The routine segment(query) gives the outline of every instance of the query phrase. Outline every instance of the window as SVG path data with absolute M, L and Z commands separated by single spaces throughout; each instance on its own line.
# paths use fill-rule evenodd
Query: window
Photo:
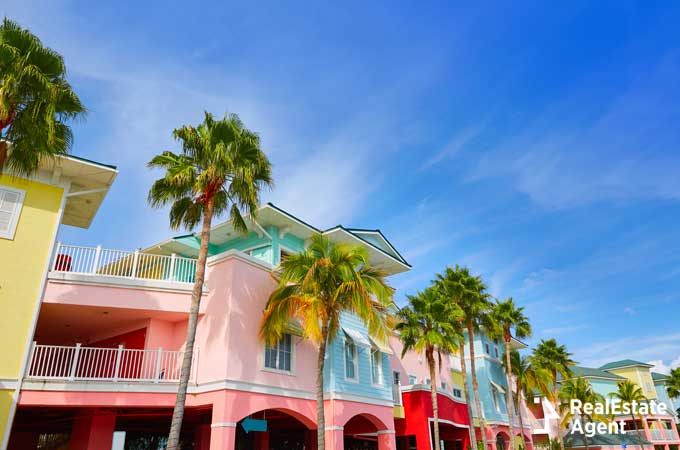
M 398 385 L 400 385 L 400 372 L 396 371 L 394 371 L 393 374 L 393 384 Z
M 462 399 L 462 393 L 461 389 L 457 388 L 453 388 L 453 396 L 457 398 Z
M 498 347 L 494 347 L 495 357 L 498 358 L 499 356 L 499 354 Z
M 413 385 L 417 384 L 417 377 L 414 375 L 408 375 L 409 385 Z
M 357 350 L 355 344 L 350 340 L 346 340 L 344 346 L 345 373 L 345 379 L 356 380 L 358 379 L 357 354 Z
M 426 384 L 428 386 L 432 385 L 431 384 L 431 380 L 432 379 L 428 378 L 427 377 L 425 385 Z
M 492 397 L 494 405 L 495 408 L 497 412 L 500 412 L 500 408 L 498 396 L 498 392 L 496 388 L 492 386 L 491 390 L 492 392 Z
M 441 384 L 441 389 L 445 391 L 447 390 L 447 383 L 444 381 L 442 381 Z
M 0 238 L 10 239 L 14 239 L 16 229 L 21 211 L 22 205 L 24 200 L 25 192 L 21 190 L 11 188 L 4 186 L 0 186 Z
M 652 388 L 650 383 L 648 382 L 646 382 L 646 387 L 648 391 L 652 391 Z
M 485 350 L 486 354 L 490 354 L 490 347 L 488 343 L 486 343 L 485 346 Z
M 382 353 L 377 349 L 371 349 L 371 375 L 372 383 L 376 385 L 382 385 L 383 383 Z
M 293 337 L 289 334 L 284 334 L 281 340 L 274 346 L 267 345 L 265 349 L 265 368 L 279 371 L 292 372 Z
M 285 249 L 281 246 L 280 245 L 279 263 L 283 261 L 285 259 L 293 255 L 293 252 L 289 251 L 290 250 Z

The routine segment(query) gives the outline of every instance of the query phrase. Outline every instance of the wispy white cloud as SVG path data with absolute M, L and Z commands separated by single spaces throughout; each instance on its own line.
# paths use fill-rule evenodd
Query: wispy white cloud
M 654 360 L 650 361 L 647 361 L 647 365 L 648 363 L 655 366 L 651 369 L 652 371 L 664 374 L 670 374 L 671 370 L 680 367 L 680 354 L 678 357 L 672 360 L 668 363 L 661 359 Z
M 541 330 L 542 335 L 549 338 L 549 337 L 571 333 L 584 330 L 590 328 L 590 326 L 586 324 L 577 324 L 575 325 L 571 325 L 556 327 L 551 327 Z
M 637 310 L 631 307 L 625 307 L 623 310 L 624 314 L 631 316 L 637 314 Z
M 574 350 L 574 356 L 583 365 L 598 367 L 607 362 L 623 359 L 633 359 L 642 361 L 664 359 L 671 355 L 680 355 L 680 333 L 671 333 L 669 334 L 651 334 L 646 336 L 634 335 L 607 341 L 595 341 Z

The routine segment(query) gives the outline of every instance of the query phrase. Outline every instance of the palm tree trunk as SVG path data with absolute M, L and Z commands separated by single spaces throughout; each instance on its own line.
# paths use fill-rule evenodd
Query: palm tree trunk
M 631 420 L 632 418 L 634 428 L 639 441 L 640 449 L 643 450 L 644 448 L 644 444 L 641 436 L 638 429 L 635 417 L 631 413 Z M 645 420 L 644 417 L 643 420 Z
M 583 433 L 585 450 L 589 450 L 589 443 L 587 434 L 585 432 Z M 587 419 L 585 416 L 583 419 L 583 427 L 585 430 L 585 426 L 587 423 Z
M 512 394 L 511 362 L 510 355 L 510 334 L 506 332 L 505 339 L 506 378 L 508 391 L 506 396 L 509 432 L 511 441 L 511 448 L 516 449 L 516 441 L 514 431 L 514 404 Z
M 0 138 L 0 173 L 2 172 L 6 162 L 8 154 L 8 143 Z
M 559 413 L 560 411 L 560 405 L 558 391 L 559 391 L 558 387 L 557 378 L 557 370 L 553 368 L 552 372 L 553 392 L 554 397 L 555 411 Z M 557 437 L 560 449 L 560 450 L 564 450 L 563 438 L 562 433 L 558 425 L 557 432 Z
M 435 359 L 434 361 L 433 349 L 428 349 L 426 352 L 426 356 L 429 368 L 430 376 L 430 386 L 432 403 L 434 424 L 434 437 L 433 450 L 440 450 L 440 444 L 438 414 L 437 389 L 436 376 Z
M 322 327 L 322 338 L 319 344 L 319 350 L 317 362 L 317 377 L 316 382 L 317 386 L 317 450 L 325 450 L 325 424 L 324 401 L 324 375 L 325 357 L 328 334 L 328 327 L 326 323 Z
M 200 303 L 203 289 L 212 219 L 214 208 L 214 198 L 209 198 L 206 203 L 201 234 L 201 240 L 197 264 L 187 329 L 187 337 L 181 370 L 180 379 L 166 450 L 178 450 L 180 434 L 184 413 L 186 396 L 191 369 Z
M 520 434 L 522 437 L 522 443 L 524 448 L 526 449 L 526 442 L 524 434 L 524 425 L 522 413 L 522 390 L 518 381 L 516 394 L 517 404 L 519 409 L 517 412 L 519 419 L 520 430 Z
M 465 358 L 465 342 L 463 338 L 460 345 L 460 360 L 461 368 L 463 376 L 463 389 L 465 397 L 465 401 L 467 409 L 470 425 L 469 429 L 470 439 L 470 446 L 472 450 L 478 450 L 476 435 L 473 423 L 473 417 L 471 404 L 470 399 L 471 398 L 467 381 L 467 370 Z
M 474 340 L 474 329 L 472 321 L 469 321 L 467 325 L 469 340 L 471 370 L 471 374 L 475 404 L 477 410 L 480 427 L 482 441 L 484 450 L 489 450 L 486 434 L 486 424 L 479 397 L 478 383 L 477 380 L 475 363 Z

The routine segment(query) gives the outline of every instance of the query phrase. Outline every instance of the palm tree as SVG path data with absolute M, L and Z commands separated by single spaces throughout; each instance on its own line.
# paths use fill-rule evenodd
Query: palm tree
M 370 265 L 368 252 L 365 247 L 333 242 L 318 233 L 312 237 L 310 246 L 300 253 L 289 256 L 281 262 L 278 276 L 279 286 L 270 296 L 261 322 L 260 336 L 266 343 L 273 344 L 280 340 L 293 319 L 301 323 L 304 337 L 313 341 L 318 348 L 316 383 L 317 391 L 317 438 L 318 450 L 325 450 L 324 383 L 324 369 L 327 346 L 333 342 L 339 333 L 341 314 L 347 312 L 357 315 L 366 325 L 370 334 L 378 339 L 385 340 L 388 333 L 388 311 L 392 304 L 393 290 L 385 279 L 385 272 Z
M 528 356 L 521 356 L 517 350 L 510 351 L 510 362 L 508 363 L 506 358 L 502 364 L 507 371 L 509 366 L 512 374 L 515 378 L 516 386 L 515 396 L 517 405 L 522 405 L 525 395 L 537 392 L 547 397 L 552 400 L 553 394 L 551 390 L 550 377 L 549 371 L 536 367 Z M 524 442 L 524 424 L 521 409 L 518 413 L 520 427 L 522 431 L 522 438 Z
M 525 338 L 531 336 L 531 327 L 528 319 L 523 312 L 524 308 L 516 306 L 512 297 L 502 301 L 498 301 L 491 312 L 491 321 L 493 325 L 491 336 L 496 337 L 503 337 L 505 344 L 505 366 L 506 378 L 508 389 L 506 396 L 506 404 L 508 415 L 508 423 L 509 431 L 512 441 L 511 445 L 516 449 L 516 440 L 514 437 L 514 421 L 515 415 L 513 398 L 512 397 L 512 364 L 510 352 L 510 344 L 514 333 L 517 338 Z M 525 432 L 522 428 L 520 432 L 523 437 Z M 517 402 L 518 408 L 520 408 L 521 403 Z M 521 418 L 521 409 L 518 413 Z
M 467 290 L 470 288 L 470 275 L 468 270 L 457 265 L 455 269 L 447 268 L 443 274 L 437 274 L 434 283 L 439 289 L 443 296 L 456 305 L 460 305 L 463 301 L 463 296 L 473 294 Z M 459 357 L 463 379 L 463 390 L 468 414 L 471 424 L 473 419 L 470 390 L 467 380 L 468 371 L 465 356 L 465 337 L 462 332 L 465 325 L 464 322 L 465 316 L 461 315 L 455 322 L 460 334 L 459 346 Z M 478 450 L 478 446 L 474 426 L 469 427 L 470 445 L 472 449 Z
M 570 366 L 577 364 L 570 358 L 572 353 L 569 353 L 564 345 L 559 345 L 555 339 L 540 340 L 539 345 L 534 348 L 532 356 L 532 363 L 538 367 L 548 370 L 551 374 L 551 382 L 553 390 L 553 397 L 557 412 L 560 403 L 558 381 L 558 374 L 561 374 L 565 379 L 570 377 L 571 373 Z M 560 443 L 560 447 L 564 449 L 562 436 L 558 432 L 558 439 Z
M 480 277 L 471 275 L 469 269 L 456 265 L 455 269 L 449 268 L 442 274 L 437 275 L 436 282 L 445 284 L 447 279 L 459 278 L 464 287 L 458 299 L 458 305 L 463 312 L 463 324 L 467 332 L 470 355 L 470 368 L 475 406 L 478 413 L 481 433 L 484 450 L 489 450 L 486 434 L 486 421 L 481 407 L 475 361 L 474 340 L 474 334 L 486 320 L 491 309 L 490 295 L 486 291 L 486 286 Z
M 669 378 L 666 382 L 666 389 L 668 394 L 670 398 L 676 398 L 680 397 L 680 368 L 676 368 L 671 370 Z
M 617 391 L 610 394 L 610 397 L 620 400 L 624 404 L 631 404 L 633 401 L 638 403 L 648 401 L 642 390 L 639 386 L 629 380 L 626 380 L 621 382 L 617 383 Z M 631 407 L 631 417 L 634 428 L 639 441 L 640 449 L 644 450 L 644 443 L 638 429 L 634 414 Z M 642 416 L 641 420 L 645 420 Z
M 63 57 L 53 50 L 43 45 L 39 38 L 9 19 L 4 18 L 0 27 L 0 172 L 6 171 L 18 175 L 29 175 L 36 171 L 41 158 L 66 154 L 72 143 L 72 131 L 64 122 L 83 116 L 86 110 L 66 79 L 66 70 Z
M 203 122 L 196 127 L 186 125 L 173 131 L 174 138 L 182 143 L 182 151 L 178 155 L 168 150 L 154 157 L 147 165 L 151 168 L 162 168 L 166 174 L 153 183 L 148 195 L 148 201 L 152 207 L 170 206 L 170 225 L 174 230 L 182 226 L 190 230 L 202 223 L 200 246 L 187 328 L 187 337 L 180 377 L 180 381 L 167 446 L 167 450 L 176 450 L 178 446 L 195 339 L 199 307 L 203 288 L 211 227 L 213 217 L 229 211 L 230 219 L 235 229 L 243 233 L 247 233 L 247 227 L 241 211 L 254 217 L 259 203 L 261 190 L 272 185 L 270 162 L 260 147 L 259 137 L 245 127 L 237 115 L 231 114 L 220 120 L 215 120 L 212 115 L 206 112 Z
M 562 402 L 560 407 L 560 411 L 562 415 L 562 421 L 561 426 L 564 427 L 572 420 L 580 420 L 584 426 L 590 420 L 603 421 L 607 419 L 597 414 L 586 414 L 583 410 L 577 418 L 573 416 L 569 403 L 571 399 L 579 399 L 583 404 L 590 403 L 592 404 L 605 402 L 603 397 L 594 391 L 589 381 L 581 376 L 575 379 L 573 378 L 565 380 L 562 384 L 559 390 L 559 397 Z M 588 435 L 584 432 L 583 434 L 585 449 L 589 449 Z
M 441 370 L 441 354 L 451 354 L 458 350 L 458 346 L 462 337 L 456 325 L 456 319 L 462 316 L 462 312 L 458 306 L 448 301 L 436 286 L 432 286 L 414 296 L 407 296 L 409 305 L 401 309 L 397 315 L 400 322 L 396 325 L 396 329 L 403 344 L 402 359 L 410 349 L 418 353 L 424 353 L 428 365 L 430 376 L 430 385 L 434 424 L 434 443 L 433 448 L 439 448 L 439 432 L 437 390 L 435 353 L 437 354 L 440 368 Z

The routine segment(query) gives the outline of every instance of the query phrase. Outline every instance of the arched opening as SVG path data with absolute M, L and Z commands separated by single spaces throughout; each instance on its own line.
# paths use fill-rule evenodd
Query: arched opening
M 251 414 L 237 422 L 235 441 L 235 450 L 303 450 L 316 447 L 316 431 L 314 423 L 309 419 L 295 411 L 283 409 L 268 409 Z
M 508 450 L 508 436 L 503 433 L 498 433 L 496 437 L 496 450 Z
M 347 421 L 343 428 L 344 440 L 344 450 L 378 450 L 378 431 L 386 428 L 384 424 L 377 418 L 369 414 L 362 414 L 354 416 Z

